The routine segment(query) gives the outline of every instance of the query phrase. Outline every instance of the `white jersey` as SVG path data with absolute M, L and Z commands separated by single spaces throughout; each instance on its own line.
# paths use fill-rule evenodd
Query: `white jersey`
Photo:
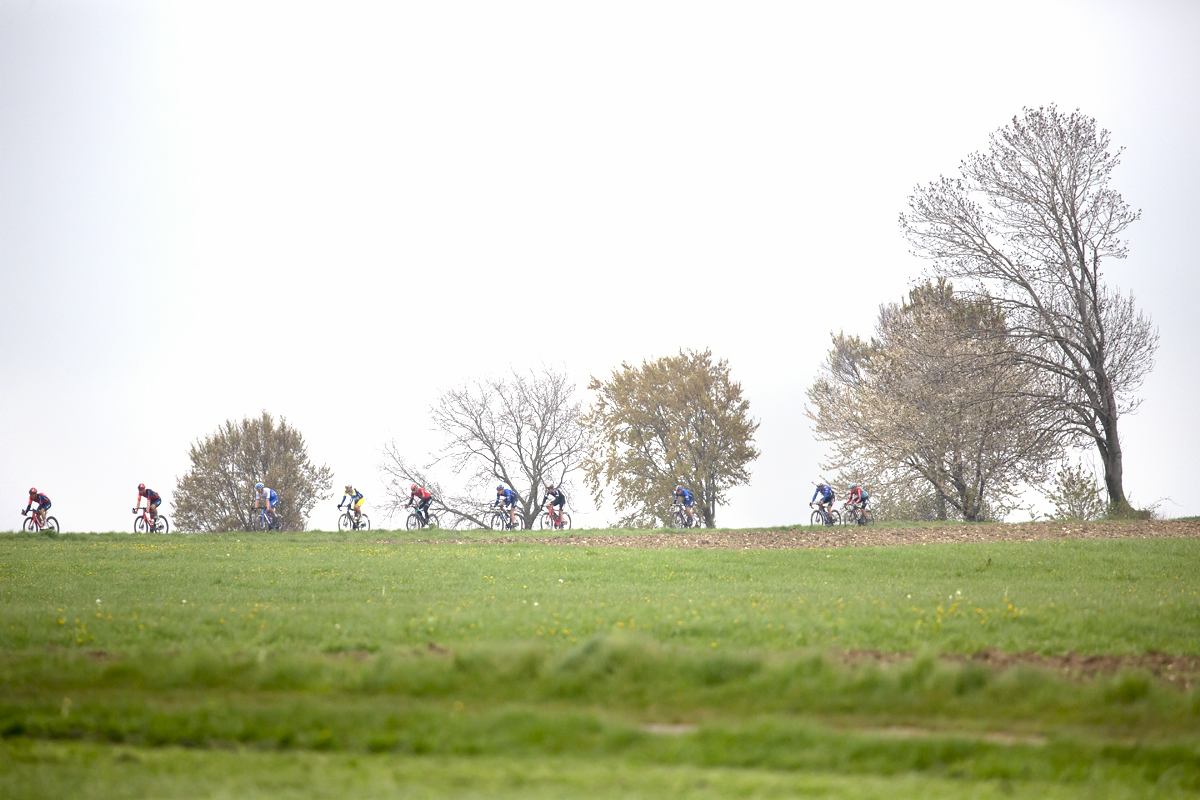
M 256 499 L 261 500 L 265 502 L 269 502 L 270 498 L 273 493 L 270 488 L 264 487 L 265 488 L 256 491 Z

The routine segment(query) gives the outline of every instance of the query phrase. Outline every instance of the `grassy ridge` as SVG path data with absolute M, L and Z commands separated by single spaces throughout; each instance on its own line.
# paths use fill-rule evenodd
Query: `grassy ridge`
M 836 797 L 987 795 L 1016 788 L 1043 796 L 1181 796 L 1200 789 L 1200 697 L 1135 671 L 1079 682 L 1028 668 L 998 674 L 978 665 L 940 663 L 934 654 L 1000 647 L 1007 650 L 1196 653 L 1200 579 L 1189 567 L 1200 552 L 1195 539 L 1041 542 L 791 551 L 634 550 L 536 545 L 381 544 L 317 532 L 279 536 L 89 537 L 0 536 L 0 795 L 73 797 L 81 779 L 118 797 L 127 785 L 169 796 L 337 796 L 342 783 L 295 779 L 324 769 L 375 797 L 413 785 L 435 796 L 562 796 L 594 784 L 589 794 L 684 796 L 824 792 Z M 918 651 L 921 656 L 898 664 L 843 664 L 823 651 L 857 647 Z M 647 722 L 696 723 L 695 731 L 665 738 L 642 729 Z M 878 730 L 894 725 L 925 732 L 897 737 Z M 175 767 L 159 754 L 189 748 Z M 244 752 L 234 767 L 226 748 Z

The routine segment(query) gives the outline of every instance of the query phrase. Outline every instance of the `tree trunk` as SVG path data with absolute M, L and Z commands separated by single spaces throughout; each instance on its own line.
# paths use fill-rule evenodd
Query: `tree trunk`
M 1121 517 L 1133 516 L 1135 512 L 1125 496 L 1123 486 L 1123 455 L 1117 431 L 1116 419 L 1104 421 L 1104 442 L 1096 441 L 1104 466 L 1104 479 L 1109 498 L 1109 512 L 1112 516 Z

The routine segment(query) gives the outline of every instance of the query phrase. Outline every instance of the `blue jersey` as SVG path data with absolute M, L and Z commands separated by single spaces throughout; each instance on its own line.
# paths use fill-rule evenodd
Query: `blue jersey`
M 816 500 L 819 495 L 824 502 L 832 502 L 834 498 L 834 492 L 830 486 L 822 484 L 815 491 L 811 502 L 817 501 Z
M 496 501 L 492 504 L 495 506 L 502 503 L 508 506 L 512 506 L 516 505 L 518 499 L 516 493 L 510 489 L 505 489 L 497 495 Z
M 684 489 L 675 496 L 680 499 L 685 507 L 691 507 L 694 503 L 694 495 L 690 490 Z

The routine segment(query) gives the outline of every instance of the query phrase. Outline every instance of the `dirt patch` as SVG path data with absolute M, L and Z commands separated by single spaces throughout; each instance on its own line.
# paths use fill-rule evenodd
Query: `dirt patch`
M 934 543 L 1021 541 L 1050 541 L 1070 539 L 1200 538 L 1200 520 L 1074 523 L 1051 522 L 957 525 L 905 528 L 838 526 L 820 529 L 712 531 L 697 530 L 627 536 L 587 535 L 583 534 L 552 538 L 515 537 L 475 540 L 442 539 L 421 541 L 463 544 L 507 543 L 535 543 L 552 545 L 649 549 L 677 548 L 686 549 L 807 549 L 867 546 L 923 545 Z
M 854 733 L 891 738 L 911 739 L 916 738 L 962 738 L 1004 745 L 1028 745 L 1041 746 L 1047 743 L 1046 737 L 1037 735 L 1020 735 L 1003 732 L 981 732 L 925 729 L 906 726 L 892 726 L 887 728 L 865 729 L 853 729 Z
M 1145 670 L 1185 691 L 1200 680 L 1200 656 L 1181 656 L 1155 652 L 1140 654 L 1091 654 L 1069 653 L 1061 655 L 1045 655 L 1029 652 L 1007 653 L 991 647 L 969 655 L 943 654 L 941 660 L 961 664 L 982 664 L 999 671 L 1022 665 L 1046 669 L 1074 678 L 1088 678 L 1104 674 L 1113 674 L 1123 670 Z M 851 664 L 871 663 L 890 664 L 908 661 L 913 657 L 911 653 L 882 652 L 875 650 L 853 650 L 838 654 L 841 661 Z
M 694 724 L 680 723 L 682 724 L 658 723 L 651 723 L 642 726 L 642 730 L 655 735 L 676 736 L 692 734 L 698 731 L 698 726 Z

